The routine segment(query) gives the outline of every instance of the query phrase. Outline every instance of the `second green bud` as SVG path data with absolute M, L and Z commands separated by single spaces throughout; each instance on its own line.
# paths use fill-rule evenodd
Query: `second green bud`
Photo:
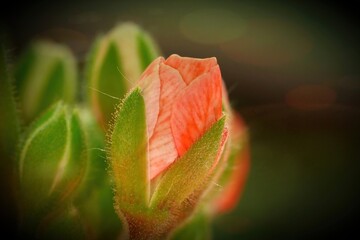
M 81 181 L 86 169 L 87 159 L 87 148 L 79 118 L 76 112 L 69 109 L 63 103 L 58 103 L 50 109 L 31 125 L 22 143 L 18 159 L 20 219 L 22 231 L 26 236 L 36 235 L 40 228 L 46 226 L 48 220 L 52 218 L 57 212 L 61 212 L 70 202 L 73 194 Z
M 107 125 L 111 120 L 115 107 L 133 85 L 139 78 L 143 71 L 159 54 L 158 48 L 150 36 L 138 26 L 133 23 L 124 23 L 117 26 L 104 36 L 99 37 L 93 46 L 89 55 L 86 72 L 89 101 L 98 122 L 103 129 L 107 129 Z
M 50 106 L 59 100 L 69 103 L 73 103 L 75 99 L 77 83 L 77 68 L 75 58 L 70 50 L 66 46 L 46 41 L 38 41 L 32 43 L 22 56 L 21 56 L 15 69 L 15 85 L 19 104 L 23 121 L 27 124 L 30 122 Z

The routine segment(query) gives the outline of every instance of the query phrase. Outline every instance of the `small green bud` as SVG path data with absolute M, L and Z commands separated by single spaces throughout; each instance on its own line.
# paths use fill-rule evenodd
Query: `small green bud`
M 40 41 L 32 43 L 28 49 L 20 59 L 15 70 L 15 82 L 17 90 L 19 104 L 22 111 L 23 120 L 28 123 L 50 106 L 60 99 L 68 103 L 72 103 L 75 99 L 77 75 L 76 64 L 75 58 L 68 48 L 64 46 L 49 42 Z
M 151 37 L 139 27 L 135 24 L 131 23 L 124 23 L 115 27 L 112 31 L 101 37 L 95 42 L 89 55 L 87 67 L 88 94 L 92 109 L 100 125 L 106 129 L 118 102 L 134 84 L 148 65 L 159 55 L 158 49 Z
M 86 144 L 83 131 L 77 113 L 70 111 L 63 103 L 57 103 L 32 124 L 22 143 L 18 161 L 20 212 L 22 223 L 25 227 L 24 231 L 34 231 L 46 216 L 66 206 L 81 180 L 86 168 L 87 158 Z

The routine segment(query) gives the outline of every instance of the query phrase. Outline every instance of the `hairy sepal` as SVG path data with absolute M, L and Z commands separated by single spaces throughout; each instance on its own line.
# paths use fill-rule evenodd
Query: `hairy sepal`
M 130 212 L 143 211 L 147 207 L 149 199 L 149 182 L 148 177 L 147 144 L 146 127 L 145 104 L 139 88 L 134 90 L 130 92 L 120 105 L 114 119 L 113 127 L 110 137 L 108 152 L 109 161 L 114 188 L 115 200 L 115 207 L 124 212 Z

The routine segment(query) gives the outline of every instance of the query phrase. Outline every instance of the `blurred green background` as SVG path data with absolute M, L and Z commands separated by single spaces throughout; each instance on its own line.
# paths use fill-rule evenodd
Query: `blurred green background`
M 158 43 L 165 57 L 173 53 L 184 56 L 199 57 L 216 56 L 229 92 L 232 104 L 242 115 L 249 127 L 251 150 L 251 170 L 241 200 L 234 212 L 219 217 L 213 225 L 214 239 L 319 239 L 336 236 L 340 239 L 357 239 L 360 235 L 355 224 L 359 214 L 359 190 L 360 86 L 360 31 L 355 1 L 328 2 L 278 1 L 186 1 L 173 2 L 93 1 L 29 2 L 13 1 L 11 5 L 1 9 L 0 24 L 7 34 L 10 54 L 16 58 L 32 39 L 44 38 L 68 45 L 79 59 L 79 67 L 83 66 L 89 47 L 98 34 L 106 32 L 118 22 L 132 21 L 140 25 L 151 34 Z

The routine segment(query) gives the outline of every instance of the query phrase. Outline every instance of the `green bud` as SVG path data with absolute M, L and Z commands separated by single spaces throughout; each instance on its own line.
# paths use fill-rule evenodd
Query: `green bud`
M 77 75 L 76 64 L 75 58 L 68 48 L 64 46 L 49 42 L 40 41 L 32 43 L 28 49 L 20 59 L 15 70 L 15 81 L 17 89 L 19 105 L 22 111 L 23 120 L 28 123 L 58 100 L 62 100 L 68 103 L 72 103 L 75 99 Z
M 111 168 L 111 172 L 114 182 L 116 203 L 120 209 L 127 211 L 131 211 L 135 209 L 144 208 L 148 205 L 150 190 L 150 186 L 148 178 L 147 145 L 145 111 L 145 102 L 138 88 L 128 95 L 119 109 L 111 136 L 111 144 L 108 155 Z
M 119 99 L 123 98 L 128 90 L 133 86 L 147 66 L 159 55 L 158 49 L 151 37 L 139 27 L 135 24 L 131 23 L 124 23 L 117 26 L 107 34 L 97 39 L 90 52 L 87 66 L 88 96 L 94 113 L 100 125 L 105 129 L 111 118 Z
M 115 192 L 115 207 L 120 218 L 124 220 L 126 225 L 124 231 L 133 239 L 162 239 L 193 213 L 202 195 L 212 180 L 209 176 L 220 144 L 225 125 L 225 116 L 219 119 L 199 140 L 195 142 L 189 150 L 169 167 L 155 183 L 150 181 L 148 175 L 148 162 L 147 153 L 148 149 L 146 127 L 145 103 L 140 89 L 136 88 L 128 94 L 118 109 L 109 139 L 108 155 Z
M 46 112 L 36 121 L 32 124 L 27 133 L 22 144 L 18 160 L 19 186 L 20 211 L 22 224 L 26 232 L 31 231 L 35 231 L 42 220 L 48 215 L 66 206 L 81 180 L 86 168 L 87 158 L 86 143 L 84 137 L 84 133 L 80 125 L 80 121 L 77 113 L 70 110 L 63 103 L 57 103 Z

